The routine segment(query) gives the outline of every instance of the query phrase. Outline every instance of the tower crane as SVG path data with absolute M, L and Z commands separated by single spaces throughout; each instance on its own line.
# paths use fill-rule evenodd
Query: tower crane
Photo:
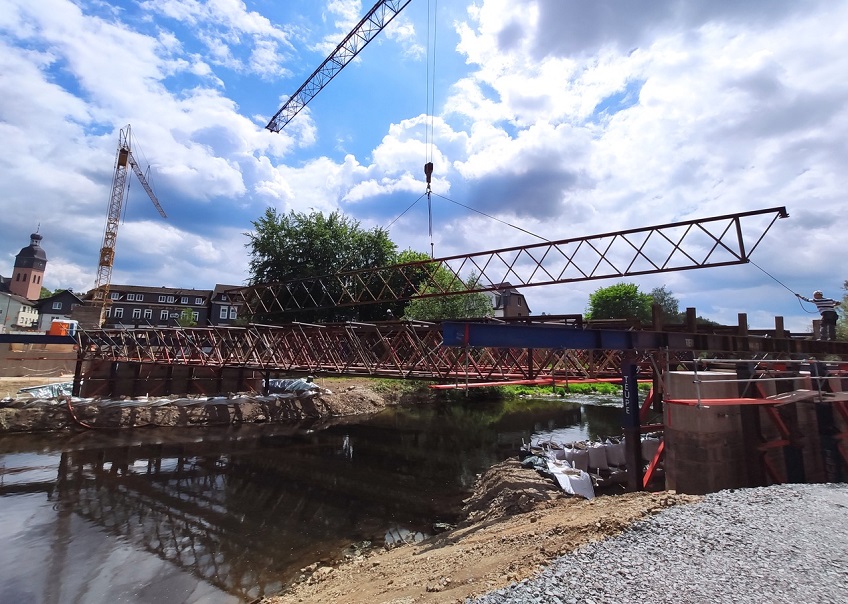
M 163 219 L 167 217 L 156 196 L 132 153 L 131 144 L 131 125 L 120 131 L 115 166 L 104 234 L 100 255 L 95 286 L 89 306 L 93 308 L 97 316 L 92 318 L 98 328 L 103 323 L 103 313 L 109 304 L 109 294 L 119 223 L 126 191 L 128 187 L 128 167 L 135 173 L 139 181 Z
M 285 103 L 265 127 L 272 132 L 279 132 L 321 90 L 375 37 L 409 4 L 412 0 L 379 0 L 368 12 L 336 48 Z

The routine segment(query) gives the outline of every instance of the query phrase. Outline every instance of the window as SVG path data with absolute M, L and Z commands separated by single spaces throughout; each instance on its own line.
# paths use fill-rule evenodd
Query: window
M 114 318 L 119 319 L 123 318 L 123 308 L 115 308 L 114 311 Z
M 199 313 L 195 311 L 193 312 L 192 313 L 192 318 L 195 323 L 197 323 L 199 319 Z
M 133 319 L 140 319 L 141 317 L 141 309 L 139 308 L 135 308 L 137 309 L 133 309 L 132 314 Z
M 135 300 L 141 302 L 139 301 L 143 301 L 143 299 L 144 295 L 139 293 L 140 294 L 136 294 L 136 296 Z
M 61 310 L 62 308 L 62 302 L 60 301 L 54 301 L 52 304 L 52 309 L 55 310 Z
M 175 302 L 175 297 L 173 296 L 167 296 L 166 302 L 171 304 Z
M 233 320 L 237 318 L 237 307 L 235 306 L 231 306 L 229 312 L 229 318 Z
M 148 320 L 152 319 L 152 309 L 147 308 L 149 309 L 144 309 L 144 319 Z
M 203 298 L 201 297 L 196 297 L 195 300 L 195 305 L 202 305 L 203 303 Z
M 166 297 L 165 295 L 161 295 L 158 297 L 158 301 L 162 303 L 166 302 Z
M 221 306 L 220 311 L 220 316 L 219 314 L 220 319 L 227 319 L 228 317 L 229 311 L 229 307 L 227 306 Z
M 20 281 L 21 274 L 19 273 L 17 274 L 16 275 L 16 281 Z
M 111 312 L 112 309 L 111 308 L 107 308 L 105 314 L 107 318 L 110 318 L 112 313 Z
M 222 299 L 220 300 L 225 302 L 228 301 L 228 298 L 226 294 L 221 294 L 220 298 Z
M 135 299 L 135 294 L 131 293 L 128 293 L 127 296 L 127 301 L 134 301 Z
M 183 304 L 188 304 L 189 302 L 189 297 L 187 296 L 183 296 L 182 298 L 181 296 L 180 303 Z
M 119 300 L 120 296 L 121 295 L 117 292 L 111 292 L 110 295 L 110 299 L 113 300 Z
M 167 321 L 169 317 L 169 311 L 167 310 L 161 310 L 160 313 L 160 321 Z

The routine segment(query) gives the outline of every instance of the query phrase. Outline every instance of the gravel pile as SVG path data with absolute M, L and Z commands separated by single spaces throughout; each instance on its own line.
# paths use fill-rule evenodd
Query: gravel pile
M 659 603 L 721 603 L 820 604 L 848 602 L 848 484 L 795 484 L 724 491 L 708 495 L 700 503 L 674 507 L 637 523 L 617 537 L 587 545 L 557 559 L 537 577 L 468 601 L 476 604 Z

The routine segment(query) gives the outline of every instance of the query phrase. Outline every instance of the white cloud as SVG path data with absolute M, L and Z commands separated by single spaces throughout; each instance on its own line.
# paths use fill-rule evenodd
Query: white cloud
M 848 254 L 843 203 L 848 129 L 848 27 L 848 5 L 814 0 L 774 0 L 767 11 L 752 2 L 689 3 L 681 1 L 610 3 L 479 0 L 461 14 L 445 11 L 440 27 L 439 115 L 422 115 L 423 100 L 403 97 L 412 66 L 406 57 L 423 58 L 419 45 L 426 15 L 407 8 L 378 39 L 398 60 L 375 73 L 362 69 L 333 82 L 336 100 L 365 89 L 382 103 L 364 104 L 361 113 L 315 120 L 308 108 L 276 135 L 262 128 L 278 105 L 278 92 L 300 84 L 288 70 L 311 73 L 316 39 L 326 55 L 362 16 L 361 1 L 250 6 L 238 1 L 165 0 L 138 4 L 10 0 L 0 16 L 0 165 L 5 184 L 3 237 L 15 254 L 40 222 L 50 263 L 48 287 L 90 288 L 99 251 L 119 129 L 130 122 L 169 220 L 158 222 L 136 183 L 119 238 L 114 281 L 162 284 L 192 278 L 185 286 L 207 288 L 218 282 L 242 283 L 247 265 L 243 234 L 269 203 L 283 210 L 343 210 L 368 224 L 387 224 L 424 194 L 423 161 L 434 161 L 434 241 L 437 254 L 466 253 L 539 240 L 456 204 L 463 204 L 548 238 L 566 238 L 784 205 L 792 217 L 776 224 L 752 257 L 757 265 L 663 274 L 640 280 L 642 290 L 667 283 L 678 298 L 709 318 L 733 323 L 738 312 L 748 312 L 752 322 L 770 324 L 769 315 L 785 314 L 792 330 L 809 324 L 810 318 L 786 288 L 808 293 L 817 287 L 836 297 L 846 276 L 838 273 L 838 259 Z M 589 293 L 609 282 L 587 282 L 525 291 L 534 312 L 582 312 Z M 391 227 L 399 246 L 430 251 L 423 202 Z M 400 117 L 385 119 L 379 108 L 390 104 Z

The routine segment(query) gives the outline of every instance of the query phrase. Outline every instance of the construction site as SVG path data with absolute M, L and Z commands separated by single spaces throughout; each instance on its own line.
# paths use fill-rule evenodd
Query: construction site
M 580 313 L 416 320 L 391 311 L 417 301 L 483 294 L 497 300 L 542 288 L 749 265 L 776 222 L 791 218 L 781 206 L 438 257 L 435 253 L 430 212 L 430 254 L 426 259 L 269 281 L 253 280 L 215 292 L 229 304 L 225 323 L 195 324 L 191 309 L 161 308 L 158 324 L 151 308 L 135 309 L 133 324 L 105 327 L 115 311 L 112 275 L 129 182 L 133 174 L 162 218 L 168 217 L 134 153 L 132 128 L 121 128 L 94 287 L 68 315 L 53 319 L 49 329 L 0 333 L 0 378 L 36 381 L 0 399 L 0 497 L 8 497 L 16 524 L 31 522 L 47 535 L 35 547 L 50 551 L 44 601 L 62 601 L 70 588 L 84 602 L 119 593 L 83 573 L 80 543 L 97 542 L 95 567 L 120 575 L 114 544 L 91 535 L 107 533 L 147 562 L 131 592 L 139 603 L 191 592 L 183 601 L 281 604 L 285 602 L 460 602 L 479 596 L 489 603 L 540 574 L 552 559 L 623 533 L 635 523 L 676 506 L 695 505 L 718 493 L 796 485 L 830 485 L 848 482 L 848 341 L 836 340 L 835 323 L 815 319 L 804 332 L 792 332 L 778 315 L 767 328 L 751 328 L 747 312 L 729 326 L 701 320 L 693 306 L 669 322 L 656 302 L 649 322 L 630 317 L 593 319 Z M 379 1 L 266 124 L 277 134 L 410 3 Z M 40 292 L 46 256 L 15 261 L 16 294 L 30 300 Z M 572 397 L 571 386 L 614 385 L 615 397 Z M 305 320 L 318 312 L 350 311 L 355 320 Z M 429 213 L 435 168 L 429 156 L 423 167 Z M 504 403 L 503 386 L 539 390 Z M 41 497 L 44 509 L 29 516 L 29 497 Z M 0 595 L 29 592 L 16 584 Z

